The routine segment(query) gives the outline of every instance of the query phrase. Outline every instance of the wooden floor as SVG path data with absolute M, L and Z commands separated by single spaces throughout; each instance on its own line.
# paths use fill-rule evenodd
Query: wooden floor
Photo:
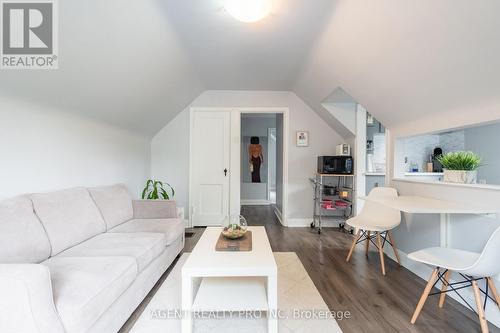
M 401 332 L 440 332 L 467 333 L 480 332 L 479 321 L 473 313 L 451 298 L 447 298 L 443 309 L 438 308 L 438 297 L 434 296 L 429 298 L 416 324 L 412 326 L 410 319 L 416 304 L 425 285 L 425 281 L 403 267 L 398 267 L 394 261 L 386 257 L 387 276 L 383 277 L 380 272 L 379 258 L 373 246 L 367 259 L 361 244 L 356 250 L 349 264 L 345 260 L 353 236 L 338 231 L 332 228 L 325 228 L 321 235 L 309 228 L 285 228 L 280 225 L 269 206 L 243 206 L 242 213 L 251 225 L 261 225 L 265 226 L 274 252 L 296 252 L 320 293 L 331 310 L 338 311 L 349 311 L 352 317 L 338 322 L 344 333 L 356 332 L 378 333 Z M 120 331 L 128 332 L 169 272 L 166 272 L 156 286 Z M 191 251 L 205 229 L 195 229 L 195 236 L 186 239 L 185 251 Z M 500 329 L 490 324 L 490 333 L 500 333 Z

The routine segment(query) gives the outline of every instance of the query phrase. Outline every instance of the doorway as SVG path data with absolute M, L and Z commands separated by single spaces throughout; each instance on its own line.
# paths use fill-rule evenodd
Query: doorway
M 278 113 L 241 113 L 240 129 L 241 147 L 240 152 L 241 156 L 240 193 L 240 200 L 242 208 L 242 213 L 250 211 L 242 207 L 253 206 L 252 211 L 257 212 L 260 210 L 265 211 L 276 211 L 276 215 L 280 216 L 280 207 L 283 207 L 283 197 L 282 193 L 283 185 L 283 178 L 282 174 L 283 166 L 283 115 Z

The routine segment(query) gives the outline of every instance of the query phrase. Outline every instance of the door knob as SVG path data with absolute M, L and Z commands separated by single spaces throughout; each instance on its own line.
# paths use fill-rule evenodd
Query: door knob
M 227 173 L 228 171 L 226 167 L 224 170 L 224 175 L 227 176 Z

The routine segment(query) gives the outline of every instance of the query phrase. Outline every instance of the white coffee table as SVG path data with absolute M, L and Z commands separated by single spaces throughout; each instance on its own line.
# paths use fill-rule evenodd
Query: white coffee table
M 222 228 L 218 227 L 207 228 L 182 268 L 182 309 L 184 313 L 182 324 L 182 333 L 191 333 L 193 329 L 193 312 L 211 311 L 218 312 L 243 311 L 266 311 L 268 315 L 268 333 L 276 333 L 278 328 L 277 315 L 277 267 L 266 232 L 264 227 L 248 227 L 252 232 L 252 251 L 244 252 L 221 252 L 214 250 Z

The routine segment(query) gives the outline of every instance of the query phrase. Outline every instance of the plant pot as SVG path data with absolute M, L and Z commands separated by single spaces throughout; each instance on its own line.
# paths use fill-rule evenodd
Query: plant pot
M 444 174 L 443 181 L 445 182 L 456 183 L 469 184 L 473 184 L 477 183 L 477 170 L 472 171 L 456 170 L 450 170 L 444 169 Z

